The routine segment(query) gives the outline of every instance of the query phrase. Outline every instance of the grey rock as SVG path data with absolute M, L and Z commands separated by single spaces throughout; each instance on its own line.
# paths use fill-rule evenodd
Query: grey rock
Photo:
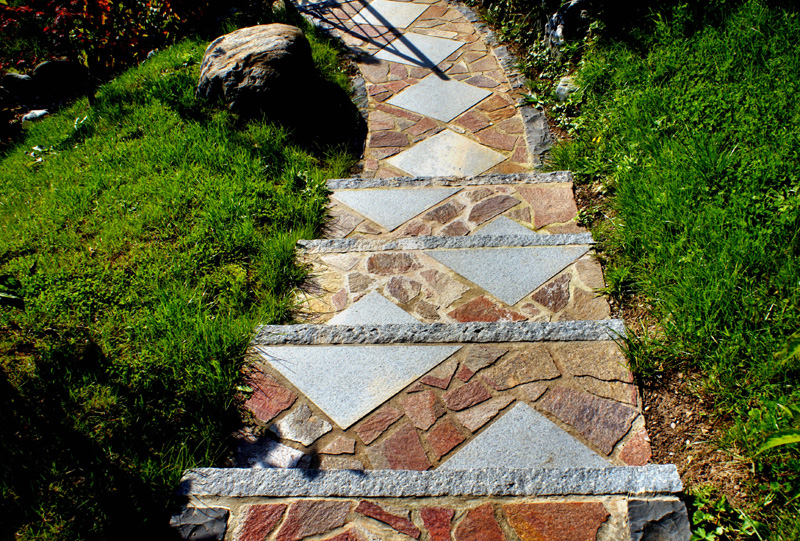
M 89 88 L 89 70 L 80 63 L 63 60 L 55 60 L 40 63 L 34 68 L 31 78 L 35 91 L 39 95 L 55 98 L 65 98 L 85 93 Z
M 227 521 L 230 513 L 228 509 L 213 507 L 184 507 L 180 514 L 172 515 L 169 522 L 170 527 L 176 532 L 179 538 L 184 540 L 199 541 L 223 540 L 227 529 Z
M 293 448 L 274 441 L 267 436 L 249 438 L 241 442 L 234 455 L 234 464 L 240 468 L 307 468 L 310 458 L 302 452 Z
M 310 409 L 307 404 L 302 404 L 279 421 L 270 426 L 270 430 L 279 437 L 300 443 L 307 447 L 323 435 L 331 431 L 333 427 L 330 423 L 312 414 Z
M 527 469 L 436 470 L 428 471 L 394 470 L 374 470 L 359 472 L 343 470 L 315 471 L 285 470 L 264 470 L 199 468 L 185 471 L 177 493 L 184 496 L 277 497 L 424 497 L 453 496 L 518 496 L 676 494 L 684 489 L 675 466 L 670 464 L 635 467 Z
M 540 167 L 544 164 L 548 152 L 553 144 L 553 137 L 549 129 L 545 113 L 527 104 L 519 107 L 518 110 L 523 119 L 525 139 L 529 154 L 532 158 L 534 167 Z
M 568 99 L 569 95 L 575 92 L 579 89 L 577 85 L 572 77 L 563 77 L 559 82 L 556 88 L 555 93 L 556 99 L 560 102 L 564 102 Z
M 459 188 L 441 187 L 422 187 L 408 190 L 386 189 L 364 190 L 341 190 L 334 192 L 332 198 L 342 203 L 390 231 L 395 229 L 409 220 L 457 192 Z
M 632 500 L 628 502 L 628 518 L 630 527 L 631 541 L 688 541 L 691 537 L 691 533 L 687 511 L 685 505 L 680 500 L 674 499 L 667 500 L 661 499 L 653 500 Z
M 205 53 L 197 89 L 198 95 L 208 98 L 222 97 L 232 110 L 240 112 L 252 112 L 263 109 L 286 107 L 288 102 L 293 102 L 293 95 L 310 84 L 315 74 L 310 45 L 300 30 L 293 26 L 278 23 L 244 28 L 218 38 L 210 44 Z
M 297 242 L 310 254 L 318 253 L 369 252 L 422 250 L 447 249 L 492 248 L 526 247 L 539 246 L 591 245 L 595 243 L 590 233 L 573 234 L 503 235 L 452 237 L 434 236 L 405 238 L 389 241 L 352 239 L 336 239 L 302 240 Z
M 327 324 L 334 325 L 366 325 L 389 324 L 417 324 L 416 318 L 378 293 L 371 292 L 347 309 L 333 317 Z
M 30 76 L 16 73 L 6 73 L 0 81 L 0 86 L 4 87 L 11 95 L 18 98 L 30 95 L 33 93 L 33 83 Z
M 562 342 L 609 341 L 625 336 L 624 320 L 537 322 L 474 322 L 458 324 L 428 323 L 373 325 L 334 325 L 306 324 L 282 326 L 274 325 L 257 327 L 257 334 L 252 343 L 256 346 L 274 345 L 279 346 L 294 345 L 358 344 L 482 343 L 523 342 L 553 341 Z
M 534 231 L 504 216 L 499 216 L 480 229 L 471 234 L 474 236 L 520 235 L 531 236 L 538 235 Z
M 492 174 L 476 176 L 469 176 L 409 177 L 380 178 L 368 179 L 355 178 L 343 179 L 332 179 L 327 181 L 327 185 L 330 190 L 353 189 L 413 187 L 436 186 L 469 186 L 515 184 L 558 183 L 574 183 L 574 177 L 570 171 L 558 171 L 547 173 Z

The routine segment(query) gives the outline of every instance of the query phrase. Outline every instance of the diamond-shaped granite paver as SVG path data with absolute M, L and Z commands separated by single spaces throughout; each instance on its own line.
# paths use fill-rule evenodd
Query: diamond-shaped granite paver
M 370 4 L 356 14 L 352 19 L 353 23 L 400 28 L 405 28 L 415 20 L 428 8 L 428 4 L 417 4 L 409 2 L 397 2 L 385 0 L 373 0 Z
M 555 468 L 588 467 L 602 468 L 611 466 L 611 464 L 565 431 L 527 405 L 519 403 L 467 444 L 452 457 L 443 464 L 439 469 L 462 470 L 489 468 Z
M 588 247 L 576 246 L 545 247 L 454 249 L 430 250 L 424 252 L 509 305 L 514 305 L 529 293 L 544 283 L 588 251 Z
M 445 122 L 448 122 L 492 94 L 489 91 L 436 74 L 430 74 L 418 83 L 404 90 L 390 99 L 387 103 Z
M 445 130 L 386 160 L 389 164 L 415 176 L 464 176 L 477 175 L 491 168 L 506 159 L 504 155 L 450 130 Z
M 329 324 L 348 325 L 375 324 L 402 324 L 419 322 L 413 316 L 378 293 L 372 292 L 346 310 L 338 314 L 328 321 Z
M 411 190 L 383 189 L 359 190 L 341 190 L 334 192 L 333 198 L 339 201 L 390 231 L 395 229 L 407 221 L 459 191 L 459 188 L 442 188 L 418 188 Z
M 462 42 L 409 32 L 404 34 L 391 42 L 385 47 L 376 53 L 374 57 L 383 60 L 432 69 L 465 44 Z

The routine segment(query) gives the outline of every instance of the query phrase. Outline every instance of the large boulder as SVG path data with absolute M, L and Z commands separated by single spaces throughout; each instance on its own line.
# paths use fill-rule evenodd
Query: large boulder
M 299 95 L 304 94 L 316 76 L 310 45 L 300 30 L 293 26 L 282 24 L 270 24 L 244 28 L 218 38 L 209 45 L 204 55 L 197 92 L 201 97 L 212 98 L 222 97 L 231 109 L 241 114 L 252 114 L 261 111 L 279 110 Z
M 57 100 L 70 98 L 88 92 L 90 83 L 89 71 L 85 66 L 77 62 L 65 60 L 53 60 L 40 63 L 34 68 L 31 78 L 34 88 L 34 92 L 39 96 Z

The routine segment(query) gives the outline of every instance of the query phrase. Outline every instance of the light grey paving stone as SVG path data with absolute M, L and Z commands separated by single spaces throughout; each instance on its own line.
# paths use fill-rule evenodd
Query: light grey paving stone
M 560 246 L 556 247 L 493 248 L 425 251 L 425 254 L 440 262 L 509 305 L 513 305 L 587 252 L 589 247 Z
M 628 502 L 628 514 L 631 537 L 631 541 L 688 541 L 691 537 L 691 533 L 687 510 L 684 504 L 679 500 L 651 499 L 647 500 L 632 500 Z
M 542 415 L 526 404 L 519 403 L 468 443 L 452 457 L 438 468 L 449 470 L 466 470 L 498 467 L 505 468 L 598 468 L 611 467 L 610 463 Z
M 415 84 L 392 97 L 387 103 L 445 122 L 449 122 L 490 95 L 490 91 L 448 78 L 443 78 L 436 74 L 430 74 Z
M 513 469 L 451 470 L 438 469 L 430 471 L 375 470 L 359 472 L 343 470 L 315 471 L 311 476 L 308 471 L 286 470 L 256 470 L 205 468 L 186 470 L 178 490 L 178 495 L 248 497 L 426 497 L 451 496 L 526 496 L 672 494 L 682 492 L 683 486 L 675 466 L 670 464 L 638 467 Z
M 256 347 L 262 358 L 285 377 L 342 429 L 347 429 L 408 385 L 460 349 L 458 345 L 425 346 L 391 345 L 378 345 L 356 346 L 324 346 Z
M 574 182 L 574 177 L 570 171 L 557 171 L 548 173 L 526 173 L 504 174 L 493 174 L 477 176 L 447 177 L 402 177 L 363 179 L 361 178 L 331 179 L 326 182 L 329 190 L 392 187 L 445 186 L 468 186 L 516 184 L 553 183 Z
M 416 318 L 392 302 L 376 292 L 371 292 L 347 309 L 331 318 L 327 323 L 331 325 L 393 324 L 408 324 L 419 323 Z
M 378 251 L 478 248 L 540 246 L 589 245 L 594 244 L 590 233 L 573 234 L 504 235 L 490 236 L 461 236 L 457 237 L 433 236 L 404 238 L 390 241 L 353 239 L 299 240 L 298 244 L 304 247 L 308 253 L 380 252 Z
M 313 415 L 307 404 L 301 404 L 279 421 L 270 426 L 270 430 L 280 438 L 298 442 L 307 447 L 322 436 L 332 430 L 332 425 L 323 419 Z
M 373 0 L 370 4 L 360 11 L 352 18 L 352 22 L 358 24 L 367 24 L 375 26 L 379 26 L 401 28 L 405 28 L 420 16 L 429 6 L 426 4 L 417 4 L 410 2 L 397 2 L 385 0 Z
M 235 465 L 240 468 L 302 468 L 308 465 L 309 457 L 300 451 L 272 440 L 266 436 L 262 436 L 249 441 L 247 440 L 241 442 L 235 453 L 234 460 Z
M 458 187 L 430 187 L 432 188 L 403 189 L 341 190 L 333 192 L 333 198 L 342 203 L 390 231 L 395 229 L 409 220 L 459 191 Z
M 388 159 L 387 162 L 407 173 L 419 176 L 437 176 L 478 175 L 503 161 L 507 158 L 502 154 L 450 130 L 445 130 Z
M 391 42 L 385 47 L 376 53 L 374 57 L 383 60 L 433 69 L 440 63 L 465 44 L 458 41 L 408 32 Z
M 259 326 L 252 345 L 295 345 L 429 343 L 488 343 L 554 341 L 602 341 L 615 340 L 626 336 L 624 320 L 582 320 L 576 321 L 542 322 L 477 322 L 452 324 L 432 323 L 375 325 L 341 325 L 307 324 L 280 326 Z
M 534 231 L 504 216 L 499 216 L 480 229 L 472 233 L 472 236 L 486 236 L 509 235 L 524 235 L 533 236 L 538 235 Z
M 227 523 L 230 512 L 227 508 L 204 507 L 184 507 L 180 514 L 170 516 L 169 526 L 177 533 L 177 538 L 189 541 L 202 541 L 223 540 L 227 529 Z

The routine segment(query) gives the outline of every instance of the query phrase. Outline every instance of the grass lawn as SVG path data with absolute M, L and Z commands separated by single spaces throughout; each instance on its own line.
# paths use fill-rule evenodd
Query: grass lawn
M 193 95 L 206 42 L 186 41 L 165 50 L 101 88 L 93 105 L 84 100 L 28 129 L 24 139 L 0 158 L 0 538 L 34 539 L 159 538 L 158 528 L 165 526 L 170 495 L 183 468 L 218 464 L 225 458 L 230 434 L 240 420 L 235 397 L 244 351 L 256 324 L 287 322 L 292 317 L 292 289 L 305 275 L 293 260 L 296 239 L 316 237 L 325 217 L 326 178 L 345 176 L 353 161 L 344 151 L 304 148 L 286 130 L 262 120 L 245 123 L 219 106 L 200 101 Z M 343 85 L 348 77 L 338 68 L 336 52 L 311 35 L 316 62 L 328 79 Z
M 695 392 L 713 405 L 713 414 L 723 421 L 713 436 L 720 447 L 731 452 L 731 459 L 749 463 L 754 475 L 743 510 L 745 515 L 764 523 L 757 531 L 736 511 L 724 506 L 696 516 L 697 539 L 750 537 L 793 539 L 800 537 L 800 455 L 796 444 L 756 453 L 770 432 L 800 426 L 800 359 L 786 348 L 800 328 L 800 193 L 800 50 L 800 19 L 796 13 L 761 1 L 752 0 L 714 15 L 717 24 L 706 24 L 680 6 L 656 19 L 653 33 L 638 45 L 599 38 L 585 50 L 576 75 L 583 91 L 572 98 L 581 115 L 574 121 L 574 138 L 554 151 L 554 167 L 574 170 L 580 180 L 611 196 L 611 205 L 604 210 L 611 218 L 600 222 L 594 233 L 602 242 L 610 291 L 620 299 L 635 294 L 647 300 L 658 323 L 657 331 L 643 334 L 629 342 L 631 361 L 641 379 L 685 370 L 697 380 Z M 716 501 L 707 490 L 700 504 Z

